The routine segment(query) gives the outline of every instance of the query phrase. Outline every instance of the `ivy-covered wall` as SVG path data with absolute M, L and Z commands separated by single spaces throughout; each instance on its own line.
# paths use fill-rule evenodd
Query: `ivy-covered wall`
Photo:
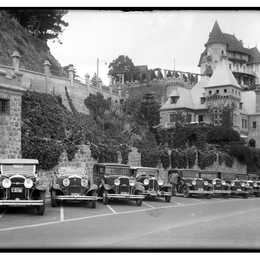
M 85 168 L 86 171 L 89 177 L 92 178 L 92 172 L 93 166 L 97 161 L 91 157 L 91 152 L 90 145 L 78 145 L 78 149 L 75 155 L 75 158 L 70 161 L 68 158 L 66 150 L 62 153 L 59 159 L 59 164 L 52 169 L 47 171 L 45 170 L 39 170 L 39 175 L 43 180 L 44 184 L 48 187 L 51 180 L 53 171 L 58 171 L 58 169 L 62 167 L 75 168 Z M 232 171 L 239 173 L 246 173 L 246 165 L 239 163 L 235 158 L 233 162 L 232 167 L 227 166 L 223 160 L 220 166 L 219 161 L 219 157 L 218 155 L 212 166 L 208 166 L 202 169 L 207 170 Z M 131 150 L 132 150 L 128 155 L 128 165 L 133 166 L 144 166 L 141 162 L 141 153 L 137 149 L 132 147 Z M 160 176 L 165 182 L 168 181 L 168 171 L 172 166 L 164 167 L 167 165 L 166 160 L 161 158 L 159 163 L 157 166 L 160 170 Z M 187 168 L 200 170 L 200 168 L 198 165 L 198 156 L 196 156 L 195 163 L 194 165 L 188 162 Z M 119 153 L 118 159 L 118 163 L 122 163 L 122 157 Z M 170 157 L 172 152 L 170 149 L 168 152 Z M 49 196 L 49 191 L 47 191 L 47 196 Z M 191 158 L 192 156 L 190 153 L 189 155 Z

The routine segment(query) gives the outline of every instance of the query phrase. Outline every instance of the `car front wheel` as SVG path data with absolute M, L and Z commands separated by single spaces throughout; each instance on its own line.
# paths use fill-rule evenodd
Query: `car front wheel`
M 57 207 L 57 200 L 55 199 L 56 193 L 56 191 L 52 190 L 51 193 L 51 203 L 52 207 Z
M 42 200 L 43 200 L 43 205 L 39 206 L 37 206 L 37 214 L 39 215 L 43 215 L 45 211 L 45 192 L 40 192 L 40 194 L 39 199 Z
M 183 191 L 183 195 L 185 198 L 189 198 L 190 196 L 189 188 L 186 186 L 185 186 Z
M 106 205 L 108 204 L 108 198 L 107 193 L 109 192 L 105 191 L 103 193 L 103 204 Z
M 137 206 L 141 206 L 142 204 L 143 199 L 136 199 L 136 204 Z M 142 195 L 142 193 L 143 192 L 139 191 L 135 194 L 140 195 Z
M 171 200 L 171 196 L 165 196 L 165 200 L 168 204 Z

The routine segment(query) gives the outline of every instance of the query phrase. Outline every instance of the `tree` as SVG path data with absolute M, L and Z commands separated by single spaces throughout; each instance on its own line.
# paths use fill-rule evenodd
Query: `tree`
M 109 65 L 109 74 L 115 75 L 118 74 L 124 73 L 125 75 L 125 81 L 131 81 L 131 75 L 134 71 L 135 69 L 134 64 L 130 58 L 128 56 L 120 55 L 117 59 L 113 60 Z
M 34 9 L 18 10 L 14 9 L 12 10 L 6 10 L 13 16 L 14 16 L 23 27 L 28 29 L 31 34 L 46 42 L 51 39 L 57 39 L 59 43 L 62 43 L 59 38 L 59 34 L 60 36 L 64 30 L 62 27 L 66 27 L 70 25 L 61 18 L 68 13 L 68 10 L 46 9 L 39 9 L 41 10 Z
M 94 75 L 91 80 L 93 86 L 97 86 L 97 75 L 95 72 Z M 98 79 L 101 84 L 102 84 L 102 79 L 99 77 Z
M 73 79 L 76 81 L 80 81 L 77 79 L 79 76 L 77 74 L 76 68 L 75 70 L 73 64 L 69 64 L 69 65 L 62 67 L 64 71 L 68 74 L 69 74 L 69 71 L 68 71 L 71 66 L 72 66 L 74 70 L 74 74 Z

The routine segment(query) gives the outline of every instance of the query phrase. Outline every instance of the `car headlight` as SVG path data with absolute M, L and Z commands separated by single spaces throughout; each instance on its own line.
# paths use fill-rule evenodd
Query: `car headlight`
M 130 180 L 129 182 L 130 186 L 134 186 L 135 184 L 135 180 Z
M 216 180 L 213 180 L 212 183 L 214 185 L 216 185 Z
M 232 181 L 231 186 L 235 186 L 235 183 L 233 182 Z
M 119 179 L 115 179 L 114 182 L 115 185 L 118 186 L 120 185 L 120 180 Z
M 70 184 L 70 182 L 68 178 L 65 178 L 63 181 L 63 185 L 65 186 L 69 186 Z
M 196 185 L 196 180 L 192 180 L 192 185 Z
M 150 184 L 149 183 L 149 180 L 147 179 L 146 179 L 142 182 L 146 185 Z
M 26 179 L 24 182 L 24 186 L 27 188 L 31 188 L 33 185 L 33 181 L 30 179 Z
M 164 184 L 163 180 L 159 179 L 161 180 L 158 180 L 158 185 L 161 186 Z
M 82 179 L 81 182 L 81 186 L 86 187 L 88 184 L 88 180 L 86 179 Z
M 5 188 L 10 188 L 11 184 L 11 180 L 6 178 L 6 180 L 5 178 L 2 182 L 2 186 Z
M 221 185 L 226 185 L 226 183 L 223 179 L 221 183 L 223 184 Z
M 253 186 L 256 187 L 257 187 L 257 183 L 254 183 Z
M 208 185 L 208 181 L 204 181 L 204 185 L 207 186 Z
M 244 187 L 245 187 L 245 183 L 241 183 L 241 186 Z

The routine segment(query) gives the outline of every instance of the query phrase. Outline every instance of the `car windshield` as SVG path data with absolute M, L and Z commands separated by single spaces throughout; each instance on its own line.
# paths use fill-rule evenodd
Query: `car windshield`
M 217 173 L 201 173 L 201 178 L 205 179 L 209 179 L 212 180 L 216 178 L 217 178 Z
M 137 169 L 136 177 L 138 178 L 139 176 L 143 175 L 157 177 L 158 173 L 158 170 L 154 169 Z
M 238 175 L 236 176 L 238 180 L 248 180 L 249 179 L 248 176 L 244 175 Z
M 198 177 L 198 172 L 192 171 L 186 171 L 188 172 L 184 171 L 183 172 L 183 177 L 186 178 L 190 177 L 193 178 L 198 178 L 199 176 Z
M 251 175 L 250 180 L 257 181 L 260 179 L 256 176 L 252 176 Z
M 129 176 L 130 174 L 130 169 L 125 167 L 116 167 L 110 166 L 112 167 L 106 167 L 105 170 L 105 174 L 108 175 L 124 175 Z
M 232 180 L 236 179 L 236 174 L 234 173 L 221 173 L 221 178 L 224 179 L 232 179 L 230 180 L 234 179 Z
M 34 173 L 35 169 L 35 165 L 23 164 L 4 164 L 6 165 L 2 165 L 2 170 L 4 174 L 9 173 L 18 173 L 16 174 L 23 173 Z

